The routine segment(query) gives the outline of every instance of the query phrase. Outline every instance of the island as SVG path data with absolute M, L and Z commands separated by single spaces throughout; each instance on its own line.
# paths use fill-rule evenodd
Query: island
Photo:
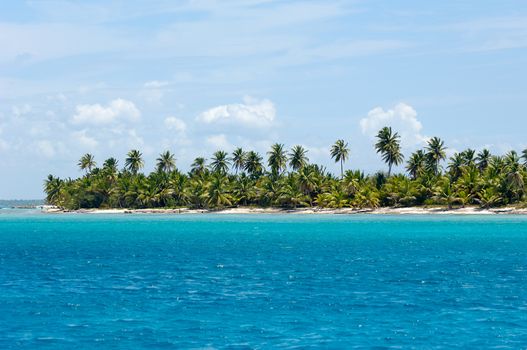
M 307 149 L 299 144 L 287 150 L 284 144 L 275 143 L 267 153 L 266 162 L 261 154 L 237 148 L 230 154 L 222 150 L 215 152 L 209 160 L 197 156 L 187 174 L 177 170 L 175 156 L 171 151 L 162 152 L 157 159 L 156 169 L 148 174 L 141 173 L 145 162 L 139 149 L 128 152 L 123 168 L 119 170 L 118 159 L 107 158 L 99 168 L 93 155 L 89 153 L 82 156 L 78 164 L 84 175 L 76 179 L 63 179 L 49 174 L 44 186 L 48 212 L 76 211 L 89 212 L 154 212 L 172 213 L 220 211 L 231 213 L 286 212 L 309 213 L 444 213 L 525 213 L 527 206 L 525 194 L 525 183 L 527 179 L 527 149 L 520 154 L 513 150 L 503 155 L 493 155 L 487 148 L 480 151 L 469 149 L 452 154 L 444 168 L 442 163 L 447 160 L 445 143 L 438 137 L 429 138 L 426 147 L 411 154 L 406 161 L 401 149 L 401 136 L 390 127 L 384 127 L 378 132 L 374 148 L 387 165 L 387 170 L 371 174 L 358 170 L 345 170 L 344 166 L 350 155 L 350 148 L 345 140 L 339 139 L 330 147 L 331 158 L 340 165 L 340 174 L 332 174 L 320 165 L 310 163 Z M 405 165 L 406 173 L 392 174 L 393 166 Z

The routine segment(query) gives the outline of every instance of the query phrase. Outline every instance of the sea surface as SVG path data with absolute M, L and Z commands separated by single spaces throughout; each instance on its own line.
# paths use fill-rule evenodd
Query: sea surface
M 343 349 L 454 349 L 527 349 L 527 218 L 522 216 L 410 216 L 194 215 L 124 215 L 40 214 L 36 211 L 0 209 L 0 349 L 303 349 L 308 348 Z

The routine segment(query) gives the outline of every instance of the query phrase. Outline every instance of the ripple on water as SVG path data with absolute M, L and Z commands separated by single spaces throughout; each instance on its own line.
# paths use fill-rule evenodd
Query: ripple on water
M 200 348 L 229 349 L 318 347 L 323 348 L 520 348 L 527 343 L 527 276 L 524 272 L 527 260 L 527 220 L 496 218 L 360 218 L 243 217 L 239 220 L 202 216 L 198 218 L 168 217 L 115 217 L 50 217 L 0 220 L 0 282 L 0 332 L 0 348 L 39 348 L 58 349 L 85 348 Z

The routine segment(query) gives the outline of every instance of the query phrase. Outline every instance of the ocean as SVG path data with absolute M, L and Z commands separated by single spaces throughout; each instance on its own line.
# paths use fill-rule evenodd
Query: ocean
M 0 210 L 0 349 L 297 349 L 314 348 L 337 349 L 417 349 L 486 348 L 519 349 L 527 347 L 527 218 L 522 216 L 424 216 L 208 215 L 48 215 L 26 210 Z

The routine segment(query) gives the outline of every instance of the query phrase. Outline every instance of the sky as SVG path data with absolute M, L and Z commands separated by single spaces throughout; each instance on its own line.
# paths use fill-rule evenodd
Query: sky
M 146 172 L 152 171 L 158 154 L 167 149 L 175 153 L 178 167 L 185 172 L 196 156 L 209 157 L 218 149 L 229 151 L 238 146 L 265 154 L 273 142 L 284 143 L 288 148 L 298 144 L 307 147 L 310 161 L 326 166 L 329 171 L 338 172 L 338 166 L 329 157 L 329 146 L 341 137 L 349 143 L 351 155 L 345 167 L 373 172 L 387 168 L 373 149 L 374 136 L 381 127 L 390 126 L 401 135 L 405 155 L 424 146 L 428 137 L 439 136 L 446 142 L 449 155 L 468 147 L 500 153 L 527 148 L 526 126 L 527 78 L 527 2 L 523 0 L 390 1 L 270 0 L 151 0 L 147 1 L 101 0 L 90 1 L 34 0 L 0 2 L 0 199 L 43 199 L 42 185 L 46 176 L 77 177 L 82 174 L 76 165 L 83 153 L 92 153 L 100 165 L 107 157 L 116 157 L 123 166 L 127 151 L 137 148 L 144 153 Z

